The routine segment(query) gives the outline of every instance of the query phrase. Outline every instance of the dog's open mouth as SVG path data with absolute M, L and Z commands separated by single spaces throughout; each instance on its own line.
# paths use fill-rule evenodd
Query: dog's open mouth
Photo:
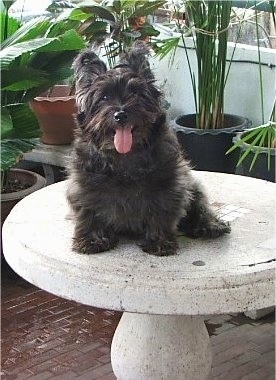
M 122 127 L 116 128 L 114 138 L 114 142 L 115 148 L 119 154 L 125 154 L 127 153 L 131 150 L 133 142 L 132 134 L 133 126 L 126 126 Z

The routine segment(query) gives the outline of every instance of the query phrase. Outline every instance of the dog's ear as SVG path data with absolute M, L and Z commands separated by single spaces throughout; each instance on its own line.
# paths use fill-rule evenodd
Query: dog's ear
M 98 56 L 92 51 L 87 50 L 80 53 L 75 59 L 73 63 L 74 76 L 75 80 L 76 96 L 77 103 L 82 111 L 86 94 L 89 92 L 91 85 L 98 76 L 106 72 L 106 66 L 104 62 L 100 60 Z
M 90 84 L 94 81 L 96 77 L 105 72 L 106 72 L 106 66 L 104 62 L 100 60 L 98 56 L 92 51 L 87 50 L 80 53 L 75 59 L 73 63 L 74 74 L 76 81 L 80 86 L 84 81 L 85 83 L 89 82 Z
M 136 41 L 134 47 L 128 50 L 121 56 L 119 64 L 115 67 L 118 68 L 129 67 L 132 71 L 150 81 L 154 80 L 154 76 L 151 71 L 149 63 L 147 58 L 150 53 L 149 47 L 145 43 L 141 41 Z

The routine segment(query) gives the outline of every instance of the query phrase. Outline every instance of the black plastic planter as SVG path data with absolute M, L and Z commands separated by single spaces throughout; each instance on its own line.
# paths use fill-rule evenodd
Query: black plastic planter
M 193 168 L 197 170 L 231 173 L 235 173 L 237 163 L 240 153 L 235 151 L 228 155 L 226 155 L 227 150 L 232 146 L 232 139 L 236 133 L 245 129 L 250 128 L 252 123 L 249 119 L 234 115 L 225 114 L 224 127 L 219 129 L 209 129 L 205 130 L 194 128 L 195 124 L 196 116 L 194 113 L 177 117 L 171 124 L 177 135 L 178 140 L 184 152 L 184 154 L 190 161 Z

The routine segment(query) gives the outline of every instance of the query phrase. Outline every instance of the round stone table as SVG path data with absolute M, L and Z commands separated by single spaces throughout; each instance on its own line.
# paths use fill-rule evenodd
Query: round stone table
M 245 177 L 220 173 L 194 172 L 206 188 L 210 201 L 224 219 L 231 221 L 232 233 L 215 240 L 193 240 L 180 236 L 178 256 L 156 257 L 143 252 L 134 241 L 122 240 L 116 249 L 108 252 L 86 256 L 71 251 L 71 240 L 73 232 L 73 223 L 68 216 L 69 210 L 65 196 L 67 182 L 57 183 L 34 193 L 19 203 L 7 218 L 3 230 L 4 255 L 10 266 L 26 280 L 41 288 L 58 296 L 96 307 L 125 311 L 114 335 L 111 350 L 111 359 L 114 372 L 119 380 L 194 380 L 207 378 L 211 367 L 211 356 L 210 341 L 203 319 L 203 315 L 245 311 L 268 307 L 274 305 L 275 227 L 274 220 L 275 184 Z

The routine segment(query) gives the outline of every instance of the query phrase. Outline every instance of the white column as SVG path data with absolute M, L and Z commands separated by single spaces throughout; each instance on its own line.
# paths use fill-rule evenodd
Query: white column
M 118 380 L 200 380 L 207 379 L 211 369 L 211 356 L 210 341 L 206 327 L 202 317 L 137 314 L 124 312 L 113 338 L 111 349 L 111 358 L 113 370 Z

